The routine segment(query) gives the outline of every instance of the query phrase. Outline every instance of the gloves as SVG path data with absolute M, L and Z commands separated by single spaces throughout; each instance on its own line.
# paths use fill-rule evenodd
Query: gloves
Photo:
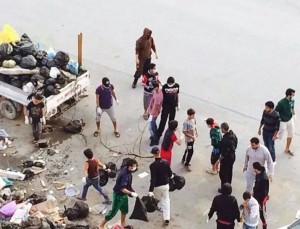
M 97 114 L 101 115 L 102 111 L 103 110 L 99 107 L 98 106 L 96 112 L 97 110 Z
M 82 183 L 84 183 L 85 185 L 86 181 L 86 177 L 82 177 Z
M 28 116 L 25 116 L 25 124 L 28 125 L 29 124 L 29 120 Z
M 46 120 L 44 116 L 43 118 L 40 119 L 40 121 L 44 126 L 46 124 Z
M 176 109 L 178 112 L 180 109 L 180 103 L 178 102 Z
M 174 174 L 172 174 L 171 179 L 175 178 L 174 177 Z
M 116 99 L 115 101 L 118 106 L 120 102 Z
M 103 171 L 104 170 L 106 170 L 106 165 L 104 163 L 102 166 Z
M 134 192 L 131 192 L 130 196 L 134 198 L 138 197 L 138 194 Z
M 153 192 L 149 192 L 148 195 L 150 197 L 154 197 L 154 193 Z
M 206 223 L 210 222 L 209 221 L 209 217 L 207 215 Z
M 185 139 L 185 135 L 183 133 L 180 137 L 181 140 L 184 140 Z

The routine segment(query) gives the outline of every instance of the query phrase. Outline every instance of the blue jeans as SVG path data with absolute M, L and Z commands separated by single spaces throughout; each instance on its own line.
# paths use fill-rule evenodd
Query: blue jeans
M 244 223 L 243 225 L 243 229 L 255 229 L 258 227 L 256 226 L 249 226 Z
M 267 131 L 263 131 L 263 138 L 264 144 L 268 149 L 272 158 L 273 162 L 275 162 L 276 158 L 275 152 L 274 141 L 272 138 L 273 138 L 274 134 L 274 132 Z
M 86 199 L 87 194 L 88 190 L 91 185 L 102 195 L 103 195 L 103 196 L 106 201 L 110 199 L 109 198 L 107 194 L 101 186 L 100 187 L 99 181 L 99 177 L 93 178 L 93 179 L 86 177 L 86 183 L 83 188 L 82 197 L 84 199 Z
M 156 123 L 157 117 L 152 117 L 152 120 L 150 122 L 149 129 L 151 137 L 155 137 L 157 132 L 157 125 Z

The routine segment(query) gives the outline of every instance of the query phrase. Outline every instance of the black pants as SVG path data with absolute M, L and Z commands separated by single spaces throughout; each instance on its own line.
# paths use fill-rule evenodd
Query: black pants
M 169 122 L 175 119 L 176 111 L 176 107 L 166 106 L 165 105 L 162 109 L 161 118 L 158 130 L 157 131 L 157 136 L 159 139 L 162 135 L 162 134 L 164 131 L 167 120 L 169 117 Z
M 140 60 L 140 64 L 137 66 L 136 71 L 134 75 L 134 79 L 133 84 L 136 85 L 138 80 L 142 74 L 143 74 L 147 73 L 149 64 L 151 63 L 151 58 L 150 58 L 146 60 Z
M 222 224 L 217 221 L 217 229 L 234 229 L 235 224 L 233 223 L 229 225 Z
M 220 163 L 220 170 L 219 175 L 221 182 L 221 188 L 224 183 L 230 183 L 231 185 L 232 179 L 232 175 L 233 165 L 235 161 L 235 158 L 223 158 Z
M 266 215 L 266 205 L 262 203 L 262 200 L 259 204 L 260 206 L 259 210 L 260 216 L 261 222 L 262 220 L 263 229 L 267 228 Z
M 182 161 L 186 166 L 188 166 L 190 162 L 194 152 L 193 144 L 194 146 L 194 141 L 190 142 L 188 142 L 187 145 L 186 149 L 183 156 Z

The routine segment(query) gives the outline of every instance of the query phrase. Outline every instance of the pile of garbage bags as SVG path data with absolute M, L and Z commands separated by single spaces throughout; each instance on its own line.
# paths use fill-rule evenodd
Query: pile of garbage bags
M 48 51 L 40 49 L 37 44 L 36 46 L 32 41 L 27 34 L 23 34 L 18 40 L 18 35 L 13 32 L 11 26 L 8 31 L 1 38 L 1 31 L 0 34 L 0 80 L 22 89 L 25 87 L 24 91 L 30 94 L 33 92 L 27 90 L 33 85 L 35 90 L 37 90 L 46 97 L 60 93 L 59 90 L 71 81 L 76 80 L 77 77 L 86 71 L 80 68 L 77 62 L 71 60 L 68 53 L 61 51 L 55 52 L 51 47 Z M 19 70 L 14 73 L 13 69 L 20 69 L 29 70 L 27 71 L 23 71 L 21 75 Z M 11 69 L 9 75 L 7 69 Z M 4 42 L 9 41 L 11 42 Z

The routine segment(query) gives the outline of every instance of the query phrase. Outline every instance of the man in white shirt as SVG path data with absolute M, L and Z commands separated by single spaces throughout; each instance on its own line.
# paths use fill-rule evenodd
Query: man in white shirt
M 258 225 L 259 221 L 259 205 L 257 201 L 254 197 L 251 196 L 250 192 L 247 192 L 247 191 L 243 193 L 243 197 L 244 201 L 242 205 L 241 204 L 241 209 L 243 209 L 243 218 L 244 220 L 243 229 L 256 229 Z
M 259 140 L 258 138 L 254 137 L 250 140 L 251 145 L 246 151 L 245 164 L 243 170 L 243 172 L 247 172 L 245 174 L 247 183 L 246 190 L 246 191 L 250 192 L 254 189 L 253 188 L 255 181 L 255 174 L 252 166 L 254 162 L 258 162 L 262 165 L 266 164 L 267 162 L 267 167 L 268 171 L 267 171 L 270 181 L 272 181 L 272 179 L 274 172 L 274 167 L 273 163 L 272 158 L 269 151 L 264 145 L 260 145 Z

